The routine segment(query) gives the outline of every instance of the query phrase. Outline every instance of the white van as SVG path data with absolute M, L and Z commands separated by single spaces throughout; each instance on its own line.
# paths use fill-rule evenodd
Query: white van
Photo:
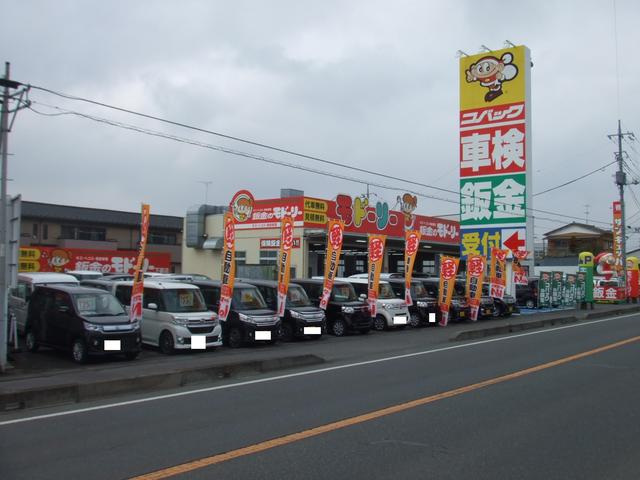
M 373 328 L 378 331 L 395 327 L 405 327 L 408 323 L 410 316 L 409 311 L 404 299 L 397 298 L 389 283 L 381 279 L 379 283 L 378 298 L 376 304 L 376 316 L 373 320 Z M 367 297 L 368 293 L 368 278 L 346 277 L 348 278 L 335 278 L 352 284 L 357 294 L 363 299 Z
M 213 348 L 222 345 L 222 330 L 217 318 L 217 314 L 209 310 L 199 288 L 194 285 L 172 281 L 162 281 L 154 280 L 144 280 L 143 305 L 143 317 L 141 325 L 142 343 L 159 347 L 163 353 L 170 354 L 177 350 Z M 114 281 L 112 286 L 111 291 L 125 306 L 130 304 L 132 281 Z
M 8 306 L 9 316 L 15 317 L 18 332 L 24 335 L 28 306 L 32 293 L 37 286 L 50 285 L 78 285 L 79 281 L 74 276 L 62 273 L 44 272 L 35 272 L 31 273 L 18 273 L 17 286 L 9 291 Z

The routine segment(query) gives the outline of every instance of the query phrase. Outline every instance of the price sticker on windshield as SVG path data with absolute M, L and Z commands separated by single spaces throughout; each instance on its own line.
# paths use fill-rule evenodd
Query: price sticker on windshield
M 193 294 L 191 293 L 181 293 L 179 296 L 179 302 L 181 307 L 189 307 L 193 306 Z
M 83 298 L 78 298 L 77 301 L 77 306 L 79 310 L 84 312 L 89 311 L 95 311 L 96 309 L 96 298 L 94 297 L 85 297 Z

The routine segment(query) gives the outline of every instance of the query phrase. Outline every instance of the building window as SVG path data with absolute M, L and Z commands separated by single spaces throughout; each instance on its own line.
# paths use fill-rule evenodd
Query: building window
M 235 254 L 236 265 L 245 265 L 246 263 L 246 251 L 236 251 Z
M 48 224 L 43 224 L 42 227 L 42 238 L 43 240 L 47 240 L 48 238 Z
M 278 251 L 276 250 L 261 250 L 259 260 L 260 265 L 277 265 L 277 261 Z
M 106 228 L 87 226 L 78 226 L 62 225 L 60 238 L 63 239 L 96 241 L 106 241 Z
M 35 222 L 32 226 L 32 235 L 34 239 L 37 239 L 38 237 L 38 224 L 36 223 Z
M 431 274 L 435 274 L 435 260 L 423 260 L 422 263 L 422 272 L 425 273 Z
M 149 234 L 148 243 L 158 245 L 177 245 L 177 236 L 175 233 L 167 232 L 155 232 L 151 231 Z

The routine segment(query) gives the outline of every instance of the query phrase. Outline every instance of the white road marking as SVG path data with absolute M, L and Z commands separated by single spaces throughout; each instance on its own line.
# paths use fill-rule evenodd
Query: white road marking
M 528 336 L 542 334 L 572 328 L 582 327 L 639 315 L 639 312 L 596 320 L 518 334 L 467 343 L 406 354 L 365 361 L 276 376 L 211 387 L 149 397 L 133 400 L 71 410 L 16 419 L 0 422 L 0 426 L 4 426 L 21 423 L 58 417 L 107 409 L 144 403 L 202 393 L 239 387 L 304 376 L 367 365 L 419 356 L 497 342 Z

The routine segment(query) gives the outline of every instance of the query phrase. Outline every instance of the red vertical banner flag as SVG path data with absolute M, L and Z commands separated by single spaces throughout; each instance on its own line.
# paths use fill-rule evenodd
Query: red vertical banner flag
M 326 310 L 329 301 L 335 278 L 338 269 L 344 234 L 344 221 L 332 219 L 328 221 L 327 243 L 327 247 L 325 263 L 323 290 L 319 305 L 321 309 Z
M 441 255 L 440 260 L 440 272 L 439 295 L 438 301 L 441 313 L 441 319 L 439 324 L 442 326 L 446 326 L 448 322 L 450 305 L 455 285 L 455 281 L 458 269 L 459 262 L 459 258 L 452 257 Z
M 377 304 L 378 294 L 380 275 L 383 263 L 386 235 L 369 235 L 368 252 L 369 261 L 368 280 L 368 296 L 367 298 L 371 317 L 375 317 L 377 312 Z
M 503 299 L 506 286 L 506 261 L 507 251 L 493 247 L 491 251 L 490 286 L 490 296 L 496 298 Z
M 131 322 L 140 321 L 142 320 L 144 281 L 144 263 L 148 234 L 150 219 L 150 205 L 146 204 L 142 204 L 141 219 L 141 225 L 140 240 L 138 250 L 138 254 L 134 270 L 134 278 L 131 296 L 129 318 Z
M 225 213 L 223 222 L 224 230 L 224 242 L 222 260 L 221 291 L 220 300 L 218 311 L 218 316 L 220 320 L 225 321 L 229 313 L 233 292 L 235 276 L 235 224 L 233 214 L 229 211 Z
M 470 306 L 470 317 L 472 321 L 477 321 L 482 294 L 482 290 L 487 262 L 485 257 L 481 255 L 471 255 L 467 257 L 467 267 L 466 294 L 467 300 Z
M 281 226 L 280 247 L 278 261 L 278 296 L 277 300 L 278 316 L 283 317 L 285 313 L 287 293 L 290 279 L 290 272 L 291 254 L 293 246 L 293 235 L 294 225 L 293 220 L 289 215 L 282 218 Z
M 420 241 L 421 235 L 420 231 L 414 230 L 407 230 L 405 233 L 405 252 L 404 256 L 405 274 L 405 301 L 408 307 L 414 304 L 411 295 L 411 284 L 413 268 Z
M 627 297 L 629 298 L 636 299 L 640 296 L 639 273 L 639 262 L 637 257 L 633 256 L 629 256 L 627 259 L 627 267 L 626 271 L 627 277 L 626 287 Z
M 528 283 L 527 275 L 525 270 L 520 263 L 525 260 L 529 256 L 529 252 L 525 250 L 512 250 L 513 258 L 513 283 L 516 285 L 527 285 Z
M 613 267 L 616 274 L 619 277 L 624 274 L 624 268 L 622 262 L 622 234 L 623 236 L 622 227 L 622 212 L 621 203 L 618 201 L 613 201 L 613 249 L 614 265 Z

